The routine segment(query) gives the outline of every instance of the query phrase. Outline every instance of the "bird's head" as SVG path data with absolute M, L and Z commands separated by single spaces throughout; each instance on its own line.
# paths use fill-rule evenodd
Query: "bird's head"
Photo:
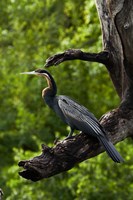
M 26 74 L 39 76 L 43 77 L 47 80 L 48 86 L 49 89 L 53 90 L 54 93 L 56 93 L 56 89 L 57 91 L 55 82 L 53 78 L 49 72 L 43 69 L 36 69 L 35 71 L 27 72 L 23 72 L 20 74 Z
M 20 74 L 26 74 L 40 76 L 44 77 L 49 80 L 50 80 L 51 75 L 50 74 L 50 73 L 45 70 L 41 69 L 37 69 L 37 70 L 29 72 L 23 72 Z

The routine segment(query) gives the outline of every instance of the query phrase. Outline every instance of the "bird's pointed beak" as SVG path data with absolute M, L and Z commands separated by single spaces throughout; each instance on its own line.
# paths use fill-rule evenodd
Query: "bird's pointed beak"
M 30 71 L 32 72 L 23 72 L 19 74 L 30 74 L 36 75 L 40 74 L 34 71 Z

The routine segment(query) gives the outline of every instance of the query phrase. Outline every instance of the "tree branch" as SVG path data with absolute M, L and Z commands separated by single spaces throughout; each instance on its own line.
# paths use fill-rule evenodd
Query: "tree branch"
M 37 156 L 32 159 L 24 161 L 20 161 L 18 165 L 26 169 L 18 174 L 24 178 L 29 179 L 33 181 L 37 181 L 54 175 L 70 169 L 76 164 L 81 162 L 89 158 L 96 156 L 102 152 L 104 151 L 103 146 L 101 146 L 97 139 L 89 137 L 83 133 L 79 133 L 81 134 L 74 136 L 70 139 L 65 140 L 57 142 L 57 144 L 52 148 L 42 145 L 42 154 L 39 156 Z M 109 138 L 112 143 L 117 143 L 123 140 L 128 137 L 132 136 L 133 132 L 132 133 L 133 127 L 133 111 L 116 109 L 108 113 L 102 117 L 101 122 L 102 125 L 105 129 L 107 133 Z
M 82 51 L 78 49 L 69 49 L 64 52 L 59 54 L 56 54 L 48 58 L 46 61 L 45 67 L 49 67 L 53 65 L 58 65 L 63 62 L 65 61 L 78 59 L 80 60 L 96 62 L 106 64 L 108 61 L 109 57 L 109 53 L 107 51 L 103 51 L 99 53 L 87 53 Z
M 71 60 L 75 60 L 77 59 L 92 62 L 96 62 L 101 63 L 105 65 L 110 74 L 110 76 L 118 94 L 121 99 L 122 95 L 122 92 L 121 81 L 118 81 L 119 77 L 115 76 L 119 74 L 118 70 L 119 68 L 120 67 L 114 69 L 114 65 L 120 66 L 116 64 L 117 61 L 117 58 L 115 56 L 113 59 L 112 53 L 109 51 L 102 51 L 98 53 L 90 53 L 84 52 L 79 49 L 69 49 L 62 53 L 56 54 L 50 57 L 46 60 L 45 67 L 49 67 L 55 65 L 55 66 L 60 64 L 61 63 L 65 61 Z M 113 60 L 116 58 L 116 61 L 115 64 L 113 63 Z M 115 70 L 115 74 L 114 72 Z

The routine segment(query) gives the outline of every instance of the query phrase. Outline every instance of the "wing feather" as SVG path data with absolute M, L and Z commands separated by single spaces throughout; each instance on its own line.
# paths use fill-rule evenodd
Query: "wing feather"
M 100 135 L 104 136 L 102 129 L 101 131 L 101 126 L 98 121 L 93 114 L 88 111 L 84 106 L 82 106 L 71 99 L 68 98 L 68 97 L 61 95 L 59 99 L 58 104 L 64 115 L 66 119 L 66 121 L 70 126 L 74 128 L 82 131 L 86 133 L 88 133 L 94 136 L 100 136 Z
M 69 105 L 70 106 L 71 106 L 80 112 L 82 112 L 82 114 L 89 115 L 89 118 L 90 116 L 93 120 L 98 121 L 94 115 L 90 112 L 89 111 L 87 108 L 82 105 L 81 105 L 74 100 L 73 100 L 69 97 L 62 95 L 60 95 L 61 100 L 66 101 Z
M 60 109 L 62 112 L 64 118 L 67 123 L 71 128 L 83 131 L 84 133 L 89 134 L 97 138 L 103 145 L 108 154 L 112 159 L 114 161 L 120 163 L 118 162 L 123 162 L 123 158 L 121 156 L 117 151 L 111 142 L 108 140 L 102 127 L 92 113 L 91 113 L 84 107 L 72 100 L 65 96 L 60 95 L 58 101 L 58 105 Z

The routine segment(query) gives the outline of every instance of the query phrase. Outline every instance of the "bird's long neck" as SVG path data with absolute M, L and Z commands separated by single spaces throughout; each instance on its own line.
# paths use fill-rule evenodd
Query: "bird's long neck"
M 57 89 L 56 84 L 52 76 L 51 77 L 50 73 L 48 77 L 45 77 L 47 81 L 48 87 L 43 90 L 42 92 L 42 96 L 45 101 L 48 105 L 50 107 L 54 106 L 53 105 L 53 101 L 56 94 L 57 93 Z

